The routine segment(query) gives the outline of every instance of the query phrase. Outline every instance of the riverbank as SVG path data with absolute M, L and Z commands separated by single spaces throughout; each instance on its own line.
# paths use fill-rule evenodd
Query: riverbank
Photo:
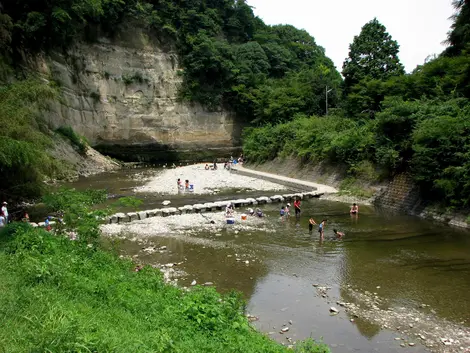
M 120 259 L 115 255 L 96 246 L 59 236 L 54 236 L 44 230 L 32 228 L 24 224 L 14 224 L 0 231 L 0 301 L 2 305 L 3 328 L 0 333 L 0 349 L 6 352 L 22 352 L 35 350 L 55 352 L 73 351 L 80 352 L 98 351 L 127 352 L 171 351 L 186 352 L 288 352 L 287 348 L 280 345 L 253 329 L 243 311 L 243 303 L 237 294 L 220 295 L 212 288 L 196 287 L 188 291 L 164 283 L 160 270 L 147 266 L 136 266 L 133 262 Z M 311 345 L 311 349 L 302 350 L 303 344 L 298 344 L 299 352 L 330 352 L 327 347 L 305 342 Z

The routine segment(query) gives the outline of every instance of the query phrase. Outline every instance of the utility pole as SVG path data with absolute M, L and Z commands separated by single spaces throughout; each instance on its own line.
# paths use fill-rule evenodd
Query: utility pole
M 326 114 L 324 115 L 328 115 L 328 93 L 332 91 L 332 89 L 328 89 L 328 86 L 326 86 L 325 89 L 326 107 L 325 105 L 326 110 L 325 108 Z

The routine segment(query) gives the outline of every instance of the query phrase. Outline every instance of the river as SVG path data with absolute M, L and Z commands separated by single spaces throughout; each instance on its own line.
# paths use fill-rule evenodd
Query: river
M 350 216 L 348 204 L 317 199 L 302 202 L 303 213 L 299 221 L 293 217 L 282 222 L 279 217 L 279 204 L 262 205 L 267 217 L 260 223 L 249 221 L 250 227 L 234 227 L 218 224 L 211 230 L 200 228 L 183 231 L 141 235 L 129 229 L 123 231 L 126 235 L 117 246 L 122 255 L 132 257 L 139 262 L 149 264 L 177 263 L 178 285 L 190 287 L 193 280 L 200 284 L 212 282 L 221 293 L 234 289 L 242 292 L 247 302 L 247 312 L 259 318 L 253 325 L 285 344 L 309 337 L 320 339 L 331 346 L 333 352 L 416 352 L 433 351 L 466 352 L 470 344 L 470 233 L 413 217 L 376 210 L 372 207 L 361 206 L 359 216 Z M 124 170 L 83 179 L 72 185 L 78 188 L 107 188 L 111 194 L 134 195 L 132 188 L 143 184 L 156 170 Z M 163 199 L 171 200 L 175 207 L 185 204 L 275 194 L 228 188 L 215 195 L 164 195 L 153 193 L 136 194 L 144 201 L 143 209 L 160 207 Z M 320 241 L 317 232 L 308 233 L 308 217 L 313 217 L 317 222 L 324 218 L 328 219 L 324 240 Z M 334 228 L 346 233 L 345 239 L 337 240 L 332 232 Z M 148 246 L 167 247 L 165 251 L 146 252 Z M 220 221 L 219 215 L 188 215 Z M 332 305 L 339 310 L 339 315 L 330 315 Z M 281 335 L 282 327 L 289 327 L 289 331 Z M 138 221 L 133 227 L 139 227 Z

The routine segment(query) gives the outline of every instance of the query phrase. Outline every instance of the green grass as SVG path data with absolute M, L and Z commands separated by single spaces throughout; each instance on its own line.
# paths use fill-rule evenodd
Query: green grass
M 0 334 L 0 351 L 9 353 L 26 352 L 207 352 L 221 353 L 226 352 L 287 352 L 288 350 L 252 328 L 243 313 L 244 306 L 238 294 L 234 293 L 222 296 L 210 288 L 196 288 L 188 292 L 173 286 L 165 284 L 159 271 L 148 266 L 137 272 L 133 271 L 136 265 L 98 247 L 87 247 L 86 242 L 70 241 L 66 237 L 54 236 L 41 229 L 35 229 L 26 224 L 12 224 L 0 232 L 0 316 L 2 323 Z M 297 352 L 329 352 L 329 348 L 309 340 L 295 348 Z
M 356 178 L 352 177 L 348 177 L 341 182 L 339 189 L 339 195 L 348 195 L 367 199 L 374 195 L 374 191 L 370 188 L 360 183 Z

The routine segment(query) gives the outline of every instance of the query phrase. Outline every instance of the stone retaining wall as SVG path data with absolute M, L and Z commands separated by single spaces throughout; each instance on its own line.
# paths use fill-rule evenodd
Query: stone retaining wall
M 322 196 L 324 193 L 313 191 L 309 192 L 292 194 L 276 195 L 270 197 L 264 196 L 256 198 L 252 198 L 213 202 L 201 204 L 187 205 L 178 208 L 170 207 L 166 208 L 126 213 L 117 213 L 107 218 L 107 223 L 113 224 L 136 221 L 154 217 L 165 217 L 173 215 L 177 215 L 191 213 L 202 213 L 220 211 L 224 209 L 228 203 L 232 203 L 235 208 L 239 207 L 272 203 L 279 203 L 292 200 L 297 198 L 302 199 L 318 197 Z

